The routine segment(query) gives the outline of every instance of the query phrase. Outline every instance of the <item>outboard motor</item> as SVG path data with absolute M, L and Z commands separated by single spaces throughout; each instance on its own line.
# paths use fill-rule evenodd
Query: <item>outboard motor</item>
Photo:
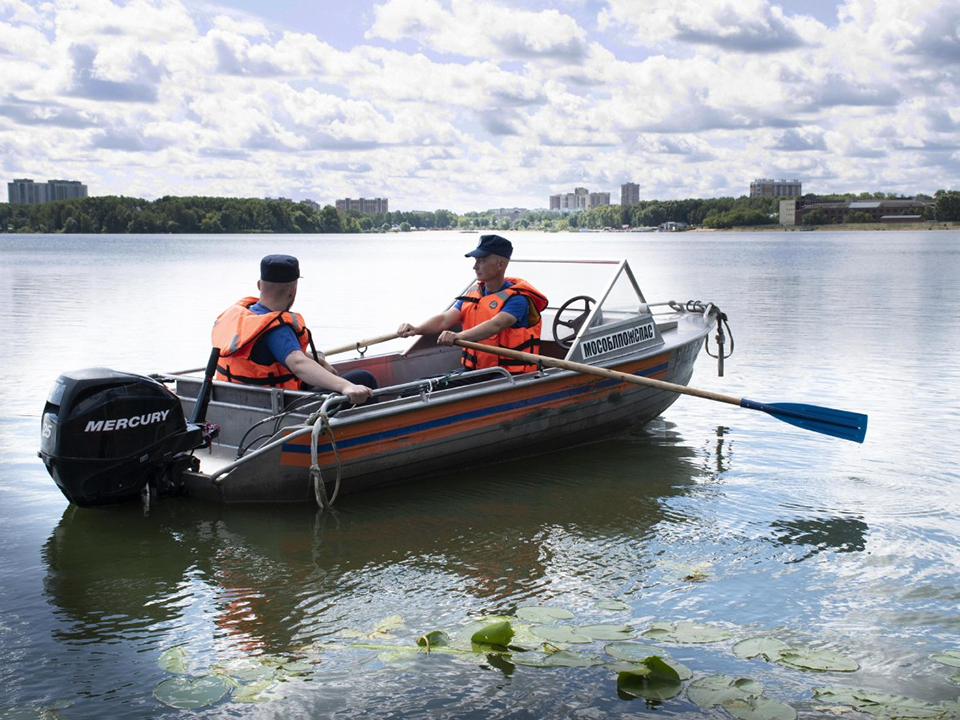
M 188 453 L 205 445 L 202 429 L 197 425 L 187 423 L 178 397 L 159 382 L 148 377 L 100 368 L 90 368 L 62 374 L 54 384 L 43 411 L 40 456 L 50 474 L 68 500 L 82 507 L 115 504 L 138 499 L 145 487 L 152 486 L 161 494 L 173 494 L 179 483 L 179 474 L 188 469 L 197 469 L 200 463 Z

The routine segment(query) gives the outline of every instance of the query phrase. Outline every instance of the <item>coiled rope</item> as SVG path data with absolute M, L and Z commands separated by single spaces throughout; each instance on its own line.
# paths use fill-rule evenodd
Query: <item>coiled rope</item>
M 691 300 L 684 304 L 672 300 L 667 304 L 676 312 L 693 312 L 706 316 L 713 315 L 716 320 L 717 332 L 715 339 L 717 346 L 717 353 L 711 352 L 709 334 L 704 340 L 704 347 L 707 354 L 718 361 L 718 376 L 722 377 L 724 373 L 724 360 L 733 355 L 735 342 L 728 320 L 727 315 L 712 303 L 705 304 L 698 300 Z M 730 340 L 728 352 L 724 348 L 727 334 Z
M 330 418 L 326 412 L 318 411 L 308 418 L 308 424 L 312 423 L 313 427 L 311 434 L 311 464 L 309 472 L 314 492 L 314 496 L 318 506 L 322 510 L 332 509 L 335 500 L 339 492 L 342 472 L 338 449 L 330 423 Z M 320 435 L 324 432 L 328 435 L 333 452 L 336 471 L 333 493 L 328 496 L 318 460 L 318 447 Z

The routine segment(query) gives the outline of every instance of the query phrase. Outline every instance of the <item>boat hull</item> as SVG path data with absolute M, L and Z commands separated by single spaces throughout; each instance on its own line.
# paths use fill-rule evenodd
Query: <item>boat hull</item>
M 677 393 L 561 370 L 521 376 L 513 383 L 484 383 L 468 389 L 452 389 L 385 404 L 383 408 L 354 409 L 336 417 L 318 438 L 316 455 L 324 492 L 353 493 L 417 478 L 521 458 L 615 436 L 656 418 L 678 398 Z M 213 480 L 207 468 L 183 476 L 190 497 L 222 503 L 289 503 L 317 501 L 316 477 L 311 475 L 312 438 L 300 424 L 283 429 L 288 439 L 274 449 L 252 458 Z M 689 383 L 702 339 L 699 333 L 672 349 L 610 365 L 611 369 L 683 385 Z

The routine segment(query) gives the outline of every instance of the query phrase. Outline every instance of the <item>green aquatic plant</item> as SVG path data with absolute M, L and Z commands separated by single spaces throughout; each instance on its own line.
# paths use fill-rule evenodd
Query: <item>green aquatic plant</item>
M 530 631 L 533 635 L 553 643 L 570 644 L 585 644 L 591 642 L 591 637 L 581 633 L 576 627 L 565 625 L 562 626 L 546 625 L 531 627 Z
M 592 640 L 599 641 L 625 640 L 634 637 L 634 630 L 631 626 L 625 625 L 599 624 L 579 626 L 578 631 Z
M 825 701 L 877 717 L 884 718 L 928 718 L 942 719 L 958 717 L 952 708 L 941 705 L 935 705 L 909 697 L 840 686 L 814 687 L 814 699 Z
M 745 659 L 751 659 L 757 657 L 763 657 L 766 661 L 775 662 L 779 660 L 781 651 L 788 649 L 788 644 L 775 638 L 757 637 L 738 642 L 733 648 L 733 653 L 739 657 Z
M 663 657 L 668 657 L 669 653 L 664 649 L 648 645 L 630 642 L 616 642 L 605 645 L 604 649 L 607 654 L 618 659 L 630 662 L 641 662 L 651 655 L 655 655 Z
M 416 642 L 418 646 L 427 648 L 429 650 L 433 648 L 446 647 L 450 645 L 450 639 L 446 632 L 439 630 L 435 630 L 424 634 L 417 638 Z
M 471 636 L 471 642 L 476 645 L 485 646 L 491 646 L 496 649 L 506 649 L 514 635 L 513 627 L 509 621 L 504 620 L 483 627 L 475 632 Z
M 816 650 L 799 647 L 791 647 L 784 642 L 773 638 L 757 637 L 738 642 L 733 649 L 734 654 L 745 659 L 761 657 L 768 661 L 783 664 L 797 669 L 818 671 L 853 672 L 859 669 L 858 662 L 842 654 L 827 650 Z
M 720 706 L 728 713 L 742 720 L 794 720 L 797 716 L 796 711 L 790 706 L 765 696 L 761 684 L 750 678 L 735 678 L 725 675 L 714 675 L 695 680 L 687 687 L 686 698 L 705 710 L 715 706 Z
M 157 685 L 153 692 L 155 699 L 167 706 L 183 710 L 194 710 L 215 704 L 225 698 L 237 684 L 229 678 L 218 674 L 211 674 L 200 677 L 173 677 L 163 681 Z
M 597 603 L 597 607 L 600 609 L 614 611 L 625 611 L 630 609 L 630 606 L 623 602 L 616 600 L 602 600 Z
M 949 649 L 939 653 L 934 654 L 929 657 L 937 662 L 946 665 L 954 667 L 960 667 L 960 650 Z
M 641 633 L 645 637 L 651 639 L 669 643 L 700 644 L 718 642 L 728 639 L 732 636 L 730 632 L 714 625 L 700 624 L 688 621 L 678 622 L 653 622 L 650 628 Z
M 678 696 L 682 691 L 682 681 L 678 672 L 660 657 L 654 655 L 646 658 L 632 669 L 620 671 L 617 676 L 617 690 L 622 694 L 633 697 L 641 697 L 651 700 L 665 700 Z
M 549 623 L 554 623 L 560 620 L 572 620 L 575 616 L 569 611 L 562 608 L 547 606 L 522 606 L 517 608 L 516 617 L 527 622 L 544 624 Z
M 158 660 L 158 664 L 161 669 L 176 674 L 187 674 L 186 654 L 182 646 L 175 646 L 164 651 L 160 656 Z
M 842 654 L 827 650 L 816 650 L 804 648 L 788 648 L 780 652 L 779 662 L 794 668 L 825 672 L 829 671 L 840 672 L 856 672 L 860 667 L 858 662 Z
M 568 650 L 558 650 L 550 652 L 530 652 L 518 653 L 511 656 L 510 660 L 513 664 L 531 667 L 591 667 L 604 664 L 599 658 L 572 652 Z
M 164 651 L 158 659 L 158 665 L 161 669 L 178 675 L 158 683 L 154 691 L 154 698 L 168 706 L 180 709 L 197 709 L 218 703 L 229 695 L 232 701 L 241 703 L 262 702 L 273 698 L 266 692 L 277 684 L 307 674 L 313 665 L 280 656 L 271 655 L 237 658 L 213 665 L 209 674 L 197 677 L 187 676 L 187 656 L 183 647 L 178 646 Z

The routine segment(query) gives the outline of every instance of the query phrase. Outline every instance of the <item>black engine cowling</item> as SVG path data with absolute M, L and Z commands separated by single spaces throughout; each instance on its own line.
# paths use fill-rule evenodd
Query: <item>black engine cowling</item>
M 137 499 L 148 484 L 158 484 L 173 471 L 196 466 L 196 460 L 183 454 L 203 445 L 202 430 L 197 426 L 186 422 L 180 402 L 176 395 L 159 382 L 148 377 L 100 368 L 90 368 L 62 374 L 54 384 L 44 408 L 42 419 L 40 456 L 52 477 L 68 500 L 83 507 L 114 504 Z

